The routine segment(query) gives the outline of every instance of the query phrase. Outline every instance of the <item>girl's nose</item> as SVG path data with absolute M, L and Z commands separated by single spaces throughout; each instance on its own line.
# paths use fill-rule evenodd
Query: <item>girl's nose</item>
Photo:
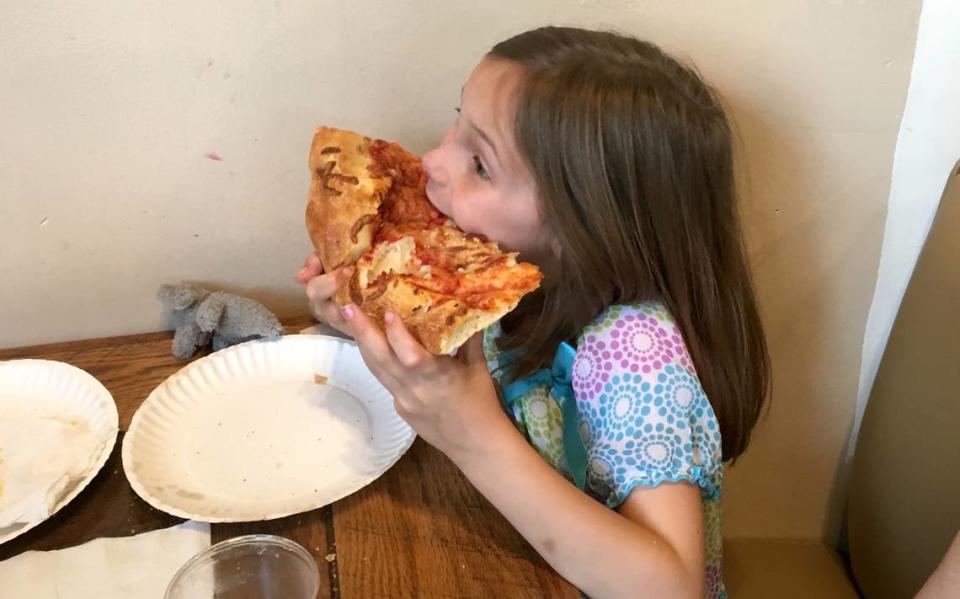
M 438 181 L 442 180 L 440 154 L 440 147 L 437 147 L 423 155 L 422 160 L 422 166 L 424 171 L 431 180 Z
M 422 158 L 422 165 L 425 172 L 430 179 L 442 184 L 446 178 L 446 174 L 443 160 L 444 152 L 452 138 L 454 133 L 454 127 L 450 127 L 445 133 L 443 138 L 438 146 L 427 152 Z
M 423 155 L 423 170 L 431 180 L 438 184 L 442 185 L 446 177 L 443 166 L 443 146 L 439 146 L 431 150 Z

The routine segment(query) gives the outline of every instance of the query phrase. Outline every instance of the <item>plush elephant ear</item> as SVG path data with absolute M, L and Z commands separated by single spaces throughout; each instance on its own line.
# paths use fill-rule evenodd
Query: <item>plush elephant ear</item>
M 223 295 L 219 293 L 214 293 L 203 299 L 197 307 L 194 317 L 196 323 L 201 331 L 209 333 L 213 332 L 218 326 L 226 308 L 226 304 Z
M 208 293 L 197 287 L 182 282 L 181 284 L 173 285 L 166 284 L 161 286 L 158 295 L 159 299 L 165 304 L 176 310 L 183 310 L 193 305 Z

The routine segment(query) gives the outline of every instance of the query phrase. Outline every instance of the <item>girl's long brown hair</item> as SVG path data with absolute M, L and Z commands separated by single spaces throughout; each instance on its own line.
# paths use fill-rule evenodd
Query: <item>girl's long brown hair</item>
M 515 134 L 537 182 L 544 223 L 560 243 L 559 276 L 548 277 L 541 292 L 528 297 L 506 321 L 500 348 L 518 350 L 520 358 L 512 375 L 519 378 L 551 362 L 558 342 L 572 339 L 606 307 L 616 303 L 659 301 L 667 307 L 681 330 L 703 386 L 720 422 L 724 460 L 733 460 L 744 451 L 770 389 L 769 359 L 743 244 L 735 193 L 731 128 L 718 100 L 694 70 L 679 63 L 652 44 L 619 34 L 570 28 L 545 27 L 517 35 L 494 46 L 488 57 L 513 61 L 525 71 L 516 99 Z

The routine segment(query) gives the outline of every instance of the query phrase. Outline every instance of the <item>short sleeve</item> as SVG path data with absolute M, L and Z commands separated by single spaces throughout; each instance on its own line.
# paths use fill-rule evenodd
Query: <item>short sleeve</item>
M 704 498 L 715 499 L 720 497 L 723 473 L 720 432 L 717 419 L 697 376 L 678 327 L 664 308 L 658 304 L 613 306 L 607 310 L 582 333 L 573 366 L 572 382 L 579 414 L 581 431 L 588 454 L 588 486 L 611 507 L 618 507 L 637 486 L 654 487 L 664 482 L 686 481 L 698 485 Z

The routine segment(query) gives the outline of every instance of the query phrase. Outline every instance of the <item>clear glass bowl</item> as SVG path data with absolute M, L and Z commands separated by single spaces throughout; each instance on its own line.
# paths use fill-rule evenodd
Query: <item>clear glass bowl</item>
M 166 599 L 315 599 L 319 590 L 319 571 L 314 558 L 300 545 L 288 539 L 273 535 L 247 535 L 220 542 L 195 555 L 182 566 L 170 583 L 164 595 Z

